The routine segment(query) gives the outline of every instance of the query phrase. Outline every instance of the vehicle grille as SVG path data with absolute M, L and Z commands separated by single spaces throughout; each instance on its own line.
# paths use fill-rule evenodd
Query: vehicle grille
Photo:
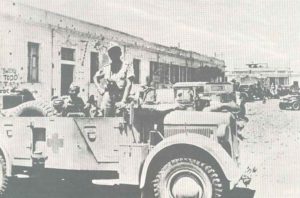
M 209 138 L 213 138 L 214 136 L 214 132 L 216 129 L 215 127 L 197 126 L 183 126 L 165 125 L 164 128 L 164 133 L 165 137 L 170 137 L 168 136 L 176 135 L 182 133 L 192 133 L 199 134 L 205 136 Z

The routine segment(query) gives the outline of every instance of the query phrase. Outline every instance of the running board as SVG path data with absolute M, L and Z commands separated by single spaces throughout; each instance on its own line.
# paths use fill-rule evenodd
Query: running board
M 113 186 L 120 185 L 120 180 L 118 179 L 94 179 L 96 180 L 92 180 L 92 183 L 96 185 L 107 186 Z

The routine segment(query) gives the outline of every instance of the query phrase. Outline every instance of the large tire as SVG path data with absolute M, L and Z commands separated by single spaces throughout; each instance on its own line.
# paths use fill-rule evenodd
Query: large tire
M 157 174 L 152 183 L 153 184 L 152 188 L 154 189 L 148 192 L 152 191 L 154 194 L 148 197 L 163 198 L 183 197 L 208 198 L 218 198 L 222 197 L 227 187 L 227 182 L 216 169 L 206 163 L 200 161 L 196 159 L 190 158 L 176 158 L 166 163 Z
M 39 101 L 30 101 L 21 104 L 18 106 L 10 109 L 4 110 L 3 109 L 2 114 L 6 117 L 48 117 L 55 116 L 55 112 L 54 108 L 50 105 Z
M 0 155 L 0 198 L 3 198 L 5 195 L 6 190 L 8 185 L 9 179 L 6 174 L 6 162 L 2 155 Z
M 294 110 L 300 110 L 300 102 L 296 101 L 294 103 L 293 101 L 292 108 Z

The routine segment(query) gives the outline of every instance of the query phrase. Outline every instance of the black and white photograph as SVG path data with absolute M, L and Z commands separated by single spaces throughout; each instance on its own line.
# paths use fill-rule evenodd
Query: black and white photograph
M 300 0 L 112 0 L 0 0 L 0 198 L 300 198 L 300 121 L 300 10 Z

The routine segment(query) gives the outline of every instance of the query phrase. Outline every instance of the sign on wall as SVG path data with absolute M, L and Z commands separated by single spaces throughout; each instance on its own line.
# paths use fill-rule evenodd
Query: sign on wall
M 19 75 L 16 69 L 14 68 L 0 68 L 0 95 L 6 95 L 10 93 L 11 89 L 15 88 L 19 86 Z

